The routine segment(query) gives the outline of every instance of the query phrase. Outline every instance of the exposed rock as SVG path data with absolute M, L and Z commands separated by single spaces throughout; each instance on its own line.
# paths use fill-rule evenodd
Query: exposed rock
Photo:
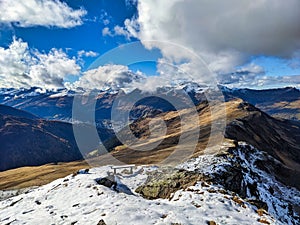
M 161 218 L 163 218 L 163 219 L 167 217 L 168 215 L 167 214 L 163 214 L 162 216 L 161 214 Z
M 38 200 L 37 200 L 34 202 L 38 205 L 40 205 L 42 203 Z
M 202 175 L 197 173 L 183 170 L 172 170 L 164 169 L 161 171 L 154 171 L 149 174 L 148 178 L 145 183 L 137 188 L 136 192 L 140 194 L 145 198 L 149 199 L 166 198 L 164 199 L 170 198 L 171 194 L 175 192 L 180 189 L 184 189 L 191 186 L 195 185 L 197 181 L 203 180 L 204 178 Z
M 245 207 L 244 201 L 238 197 L 236 196 L 235 196 L 231 199 L 238 204 L 243 207 Z
M 269 214 L 265 211 L 267 210 L 261 209 L 259 209 L 255 212 L 257 212 L 259 216 L 263 216 L 264 214 L 268 215 Z
M 89 168 L 85 169 L 83 169 L 76 172 L 79 174 L 88 174 L 89 172 Z
M 228 166 L 226 172 L 222 173 L 220 173 L 212 178 L 213 183 L 215 183 L 222 184 L 226 190 L 228 190 L 232 191 L 236 193 L 243 198 L 246 197 L 246 193 L 247 189 L 246 188 L 243 184 L 243 174 L 241 165 L 237 164 L 234 166 Z
M 271 224 L 269 221 L 264 218 L 260 218 L 259 220 L 258 218 L 258 222 L 265 224 Z
M 18 200 L 13 202 L 8 206 L 12 207 L 13 206 L 22 200 L 24 199 L 22 198 L 21 198 Z
M 106 224 L 102 218 L 98 223 L 97 225 L 106 225 Z
M 266 203 L 262 201 L 257 199 L 256 200 L 250 199 L 252 200 L 248 200 L 247 202 L 253 205 L 254 205 L 259 209 L 263 209 L 267 211 L 268 210 L 268 206 L 267 203 Z
M 103 178 L 99 178 L 95 180 L 98 184 L 105 186 L 109 188 L 114 188 L 112 189 L 116 190 L 117 184 L 116 180 L 115 182 L 115 177 L 112 175 L 108 175 L 108 176 Z

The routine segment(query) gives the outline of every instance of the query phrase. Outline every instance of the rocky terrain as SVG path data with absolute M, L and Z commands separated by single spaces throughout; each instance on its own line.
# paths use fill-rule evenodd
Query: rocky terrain
M 214 155 L 203 155 L 187 161 L 173 168 L 150 166 L 137 166 L 131 175 L 126 169 L 118 171 L 117 175 L 112 175 L 112 169 L 108 166 L 79 171 L 75 174 L 57 180 L 47 185 L 28 190 L 24 193 L 0 202 L 0 222 L 4 224 L 137 224 L 251 224 L 299 224 L 299 212 L 300 194 L 299 190 L 287 186 L 276 180 L 274 176 L 256 165 L 260 160 L 277 161 L 266 153 L 240 141 L 235 147 L 228 139 L 222 147 L 222 154 Z
M 287 120 L 285 116 L 273 117 L 256 106 L 261 105 L 264 100 L 259 100 L 259 93 L 247 90 L 242 91 L 251 93 L 244 96 L 235 97 L 242 90 L 226 90 L 235 94 L 226 96 L 226 102 L 217 101 L 207 102 L 201 93 L 194 92 L 194 102 L 200 101 L 195 108 L 182 107 L 177 111 L 161 99 L 153 97 L 142 100 L 134 107 L 130 115 L 131 120 L 128 129 L 122 128 L 114 134 L 107 126 L 98 126 L 98 129 L 103 129 L 102 146 L 90 146 L 87 136 L 87 152 L 96 149 L 87 161 L 64 163 L 59 162 L 81 159 L 72 131 L 72 124 L 51 120 L 41 119 L 33 114 L 5 106 L 0 107 L 0 141 L 5 144 L 0 148 L 1 164 L 6 169 L 18 161 L 29 165 L 39 165 L 51 162 L 56 163 L 38 167 L 18 168 L 0 173 L 0 187 L 7 190 L 0 191 L 0 224 L 38 224 L 42 223 L 55 224 L 213 224 L 300 224 L 300 180 L 295 178 L 300 177 L 300 124 L 297 119 Z M 110 112 L 114 94 L 106 93 L 97 95 L 97 110 Z M 113 175 L 110 165 L 115 163 L 112 158 L 116 159 L 125 164 L 135 164 L 134 174 L 130 174 L 127 169 L 118 170 L 118 174 Z M 284 99 L 298 91 L 290 88 L 277 90 Z M 255 94 L 256 101 L 251 104 L 242 99 Z M 57 179 L 85 167 L 95 167 L 89 170 L 81 170 L 63 178 Z M 177 92 L 169 92 L 173 97 L 178 97 Z M 119 104 L 121 112 L 128 110 Z M 56 100 L 63 96 L 51 96 Z M 104 155 L 102 149 L 111 153 Z M 121 97 L 128 98 L 127 94 L 123 93 Z M 291 102 L 298 101 L 296 96 Z M 106 120 L 111 120 L 103 114 Z M 51 182 L 44 186 L 39 186 Z

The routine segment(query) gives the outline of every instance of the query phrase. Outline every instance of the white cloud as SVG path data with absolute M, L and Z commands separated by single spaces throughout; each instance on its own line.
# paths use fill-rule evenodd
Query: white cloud
M 93 69 L 87 71 L 83 73 L 79 80 L 73 83 L 66 83 L 67 88 L 75 90 L 110 90 L 114 91 L 122 89 L 127 92 L 137 89 L 144 91 L 150 92 L 154 92 L 160 87 L 181 87 L 184 82 L 189 81 L 193 81 L 201 83 L 205 83 L 205 78 L 200 80 L 196 80 L 188 73 L 185 67 L 189 67 L 188 65 L 182 64 L 179 66 L 174 66 L 169 63 L 163 59 L 161 59 L 158 64 L 158 70 L 162 74 L 155 76 L 147 76 L 140 71 L 134 72 L 130 70 L 127 66 L 121 65 L 109 64 Z M 207 75 L 206 79 L 210 79 Z
M 100 11 L 100 15 L 99 19 L 102 24 L 106 26 L 111 23 L 111 21 L 113 18 L 103 9 L 101 10 Z
M 236 70 L 236 73 L 242 73 L 246 72 L 255 74 L 259 74 L 261 75 L 265 73 L 264 68 L 260 66 L 253 63 L 251 63 L 249 64 L 244 66 Z
M 231 88 L 263 88 L 261 89 L 269 88 L 273 88 L 287 86 L 295 87 L 299 88 L 300 86 L 300 76 L 295 76 L 297 75 L 291 76 L 270 76 L 254 74 L 250 74 L 242 76 L 240 75 L 232 75 L 235 76 L 236 80 L 232 80 L 232 82 L 225 85 Z
M 20 40 L 14 39 L 8 48 L 4 48 L 0 47 L 0 87 L 15 88 L 23 88 L 38 87 L 46 89 L 55 89 L 64 87 L 64 80 L 69 75 L 79 75 L 81 69 L 79 65 L 77 65 L 75 58 L 69 58 L 62 50 L 52 49 L 48 54 L 44 53 L 40 53 L 37 49 L 30 50 L 27 43 Z
M 88 51 L 82 50 L 80 51 L 78 51 L 78 57 L 80 58 L 84 56 L 85 57 L 97 57 L 98 55 L 98 53 L 92 51 Z
M 88 13 L 83 9 L 79 9 L 75 10 L 70 7 L 65 3 L 58 0 L 27 0 L 21 1 L 1 0 L 0 3 L 0 23 L 11 24 L 22 27 L 43 26 L 49 27 L 51 26 L 65 28 L 69 28 L 81 25 L 83 24 L 82 18 Z
M 247 65 L 236 70 L 235 72 L 226 74 L 219 75 L 219 79 L 220 83 L 228 87 L 233 88 L 263 88 L 261 89 L 269 88 L 273 88 L 287 86 L 296 87 L 300 87 L 300 75 L 282 76 L 273 76 L 265 75 L 264 69 L 260 66 L 259 66 L 252 63 Z
M 139 16 L 137 20 L 140 26 L 139 38 L 142 40 L 165 40 L 174 41 L 196 50 L 202 49 L 217 53 L 225 50 L 232 49 L 240 52 L 252 54 L 289 55 L 293 54 L 295 49 L 300 47 L 299 27 L 298 22 L 300 19 L 300 2 L 297 0 L 288 0 L 283 3 L 279 0 L 255 0 L 250 2 L 235 0 L 230 0 L 225 2 L 221 2 L 216 0 L 167 0 L 163 1 L 155 0 L 144 0 L 139 2 L 138 6 Z
M 108 27 L 104 27 L 102 31 L 102 35 L 105 36 L 109 36 L 113 37 L 118 36 L 124 36 L 127 40 L 131 40 L 129 39 L 134 36 L 126 29 L 125 28 L 118 25 L 116 25 L 111 31 Z
M 176 43 L 190 49 L 203 58 L 208 65 L 210 69 L 219 74 L 226 73 L 224 74 L 236 72 L 236 67 L 248 63 L 253 55 L 265 55 L 292 58 L 296 51 L 300 49 L 300 30 L 299 26 L 300 16 L 300 0 L 288 0 L 284 2 L 280 0 L 256 0 L 250 1 L 230 0 L 226 1 L 210 0 L 138 0 L 138 17 L 124 22 L 125 30 L 129 32 L 132 36 L 139 38 L 147 48 L 156 47 L 160 48 L 165 58 L 179 61 L 188 58 L 175 48 L 171 48 L 166 44 L 160 44 L 156 42 L 146 42 L 150 40 L 167 41 Z M 189 58 L 193 62 L 193 56 Z
M 295 75 L 293 76 L 265 76 L 257 77 L 257 86 L 265 87 L 266 86 L 276 86 L 280 87 L 285 86 L 300 87 L 300 75 Z
M 135 73 L 126 66 L 109 64 L 84 72 L 77 82 L 64 84 L 68 89 L 89 91 L 87 90 L 109 90 L 116 91 L 122 89 L 129 92 L 137 88 L 143 91 L 150 92 L 155 92 L 160 87 L 176 87 L 181 88 L 186 82 L 195 81 L 200 85 L 204 80 L 195 80 L 188 75 L 184 69 L 182 71 L 182 66 L 178 67 L 174 67 L 166 62 L 160 62 L 158 70 L 162 70 L 163 74 L 155 76 L 147 76 L 140 72 Z M 231 88 L 268 88 L 287 86 L 300 87 L 300 76 L 266 76 L 262 67 L 254 64 L 249 64 L 236 70 L 236 72 L 219 75 L 220 84 L 226 85 Z
M 102 36 L 113 36 L 109 28 L 108 27 L 104 27 L 102 31 Z
M 83 75 L 73 84 L 69 84 L 72 89 L 81 88 L 85 90 L 91 90 L 95 89 L 102 90 L 107 90 L 109 89 L 114 90 L 118 90 L 122 88 L 127 88 L 131 86 L 134 82 L 138 82 L 146 77 L 139 73 L 133 73 L 127 66 L 119 65 L 109 64 L 107 65 L 101 66 L 95 69 L 89 70 L 83 73 Z
M 117 26 L 114 27 L 114 35 L 117 36 L 115 35 L 124 36 L 128 41 L 132 36 L 129 31 L 128 31 L 122 27 L 117 25 Z

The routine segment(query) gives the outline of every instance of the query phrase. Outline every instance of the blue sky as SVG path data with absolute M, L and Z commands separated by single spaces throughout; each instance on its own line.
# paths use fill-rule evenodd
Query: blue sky
M 89 13 L 83 18 L 84 24 L 73 28 L 65 29 L 57 27 L 45 27 L 41 26 L 27 27 L 24 28 L 12 25 L 12 27 L 3 27 L 1 30 L 1 40 L 0 45 L 6 47 L 12 42 L 13 36 L 17 37 L 28 43 L 30 47 L 39 49 L 41 51 L 48 51 L 53 48 L 60 48 L 68 50 L 68 55 L 76 55 L 78 51 L 83 50 L 92 51 L 103 54 L 109 50 L 114 48 L 123 43 L 127 42 L 126 38 L 121 36 L 113 37 L 102 37 L 102 30 L 105 26 L 102 21 L 108 19 L 110 24 L 107 25 L 111 27 L 118 25 L 123 26 L 124 20 L 127 18 L 132 18 L 136 12 L 136 8 L 132 6 L 127 6 L 124 0 L 114 0 L 113 5 L 111 1 L 103 0 L 90 0 L 86 1 L 80 0 L 70 0 L 65 1 L 69 6 L 75 9 L 78 9 L 82 7 Z M 86 59 L 86 68 L 91 63 L 93 59 Z
M 19 67 L 13 70 L 7 69 L 0 70 L 0 78 L 3 83 L 9 83 L 21 87 L 24 82 L 28 85 L 42 85 L 43 82 L 50 83 L 50 87 L 54 87 L 62 82 L 78 81 L 87 69 L 97 69 L 97 65 L 102 67 L 104 63 L 92 64 L 98 57 L 123 44 L 150 39 L 170 41 L 184 46 L 199 54 L 214 72 L 223 79 L 228 78 L 228 74 L 233 74 L 232 85 L 256 87 L 261 77 L 270 85 L 271 80 L 280 80 L 277 76 L 297 76 L 297 87 L 300 73 L 299 56 L 299 32 L 291 25 L 291 30 L 282 29 L 287 33 L 282 39 L 272 40 L 271 38 L 280 28 L 271 29 L 270 23 L 265 23 L 270 27 L 264 35 L 259 23 L 255 29 L 255 22 L 251 17 L 247 23 L 254 33 L 260 31 L 257 42 L 252 42 L 253 38 L 249 37 L 249 42 L 244 41 L 249 35 L 241 24 L 229 26 L 233 19 L 227 21 L 225 32 L 221 35 L 213 29 L 207 30 L 214 24 L 222 23 L 218 20 L 204 24 L 205 19 L 212 21 L 216 17 L 211 17 L 200 11 L 207 5 L 201 5 L 201 1 L 191 0 L 189 5 L 182 6 L 169 0 L 163 3 L 129 0 L 76 0 L 52 1 L 52 8 L 58 7 L 56 12 L 51 12 L 51 7 L 45 8 L 37 2 L 49 3 L 49 0 L 29 0 L 25 3 L 18 3 L 14 6 L 10 5 L 9 1 L 5 0 L 0 5 L 5 12 L 0 18 L 0 65 L 5 68 L 11 66 L 5 63 L 4 58 L 11 57 L 12 51 L 8 51 L 14 41 L 19 40 L 19 45 L 26 42 L 29 50 L 24 50 L 23 55 L 31 54 L 31 57 L 24 59 L 17 57 L 25 71 L 21 71 Z M 135 72 L 140 71 L 147 76 L 159 76 L 157 69 L 157 62 L 146 61 L 132 64 L 128 68 Z M 178 51 L 166 51 L 164 46 L 154 45 L 150 53 L 155 60 L 162 59 L 168 60 L 180 57 Z M 65 61 L 69 65 L 77 68 L 59 68 L 67 72 L 58 77 L 42 78 L 49 71 L 47 66 L 60 64 Z M 221 6 L 216 4 L 207 7 L 215 13 L 219 12 L 221 17 L 227 6 Z M 285 39 L 297 43 L 293 46 L 289 45 L 271 48 Z M 141 51 L 137 49 L 134 54 L 140 54 L 142 59 L 147 56 L 147 50 L 140 44 Z M 293 18 L 297 18 L 294 0 L 289 0 L 291 13 L 295 14 Z M 281 20 L 286 23 L 292 22 L 290 17 L 274 19 L 274 23 L 280 24 Z M 32 7 L 34 17 L 28 13 L 23 15 L 22 7 Z M 23 77 L 24 73 L 29 81 L 38 77 L 39 81 L 32 84 L 26 80 L 15 82 Z M 38 14 L 34 9 L 40 6 L 46 14 Z M 20 15 L 13 15 L 11 8 L 20 9 Z M 108 62 L 112 64 L 122 64 L 122 60 L 118 59 Z M 61 58 L 60 62 L 51 64 L 54 58 Z M 20 74 L 12 79 L 9 74 L 13 76 L 16 71 Z M 244 73 L 252 76 L 236 76 Z M 214 37 L 222 36 L 222 41 Z M 122 68 L 122 74 L 116 77 L 125 76 Z M 263 10 L 265 6 L 257 4 Z M 288 54 L 282 49 L 289 49 Z M 23 65 L 24 61 L 31 66 Z M 189 18 L 194 12 L 196 16 Z M 268 79 L 268 77 L 276 77 L 276 79 Z M 243 33 L 238 36 L 233 33 Z M 274 14 L 278 10 L 274 7 Z M 1 64 L 1 50 L 3 59 Z M 146 17 L 148 12 L 150 20 Z M 102 77 L 100 85 L 104 82 Z M 263 46 L 258 51 L 258 46 Z M 85 52 L 80 55 L 80 50 Z M 128 56 L 122 56 L 125 60 Z M 39 71 L 33 71 L 36 67 Z M 225 83 L 231 83 L 230 79 Z M 269 35 L 270 39 L 264 38 Z M 54 82 L 48 81 L 53 78 Z M 59 19 L 49 17 L 64 18 Z M 261 41 L 261 45 L 256 44 Z M 270 43 L 269 47 L 264 47 Z M 9 82 L 4 81 L 9 78 Z

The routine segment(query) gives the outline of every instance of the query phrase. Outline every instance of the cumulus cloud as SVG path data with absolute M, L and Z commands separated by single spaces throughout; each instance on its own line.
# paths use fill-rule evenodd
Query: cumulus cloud
M 1 12 L 0 17 L 0 23 L 9 24 L 13 24 L 20 27 L 44 26 L 49 27 L 51 26 L 63 28 L 69 28 L 81 25 L 83 24 L 82 18 L 88 13 L 83 9 L 73 9 L 65 3 L 58 0 L 30 0 L 22 1 L 0 0 L 0 8 Z
M 53 49 L 48 53 L 42 53 L 35 49 L 29 49 L 28 44 L 20 39 L 18 41 L 15 37 L 13 41 L 8 48 L 0 47 L 0 87 L 9 88 L 13 87 L 16 88 L 21 88 L 40 87 L 44 89 L 55 89 L 64 87 L 64 80 L 69 75 L 79 75 L 81 68 L 77 63 L 75 58 L 69 58 L 66 53 L 58 49 Z
M 123 36 L 128 40 L 130 40 L 131 36 L 132 37 L 134 36 L 126 29 L 125 28 L 118 25 L 116 25 L 112 30 L 108 27 L 104 27 L 102 31 L 102 35 L 105 36 L 109 36 L 113 37 L 118 36 Z
M 83 50 L 79 51 L 78 52 L 78 56 L 79 58 L 84 57 L 97 57 L 98 55 L 98 53 L 92 51 L 88 51 Z
M 99 20 L 100 20 L 102 24 L 106 26 L 111 23 L 111 21 L 113 18 L 103 9 L 101 9 L 100 14 Z
M 259 55 L 274 56 L 288 58 L 293 58 L 296 51 L 300 49 L 300 0 L 288 0 L 284 2 L 280 0 L 256 0 L 250 1 L 230 0 L 226 1 L 210 0 L 139 0 L 137 6 L 139 15 L 131 20 L 125 20 L 124 25 L 125 29 L 133 36 L 139 38 L 147 48 L 157 47 L 161 49 L 164 57 L 170 59 L 188 58 L 186 55 L 182 55 L 178 49 L 170 49 L 167 45 L 154 42 L 146 42 L 149 40 L 156 40 L 173 42 L 188 48 L 204 59 L 210 69 L 219 74 L 226 74 L 235 72 L 237 67 L 249 63 L 252 55 Z
M 230 87 L 252 87 L 261 86 L 259 80 L 263 80 L 265 78 L 262 76 L 254 73 L 250 73 L 246 71 L 247 72 L 233 73 L 227 74 L 223 74 L 219 76 L 219 82 L 222 86 L 223 85 Z
M 159 66 L 165 68 L 157 68 L 165 73 L 155 76 L 147 76 L 140 72 L 132 72 L 127 66 L 110 64 L 99 67 L 95 69 L 89 70 L 83 73 L 79 80 L 73 83 L 64 84 L 67 88 L 75 90 L 82 90 L 87 91 L 96 90 L 117 91 L 121 89 L 127 92 L 129 92 L 137 88 L 143 91 L 150 92 L 155 92 L 160 87 L 170 87 L 181 88 L 191 81 L 195 81 L 197 84 L 206 83 L 201 80 L 196 80 L 192 78 L 187 74 L 185 69 L 180 65 L 179 67 L 171 65 L 166 62 L 161 62 Z M 219 79 L 220 83 L 231 88 L 251 88 L 281 87 L 282 85 L 287 86 L 300 87 L 300 76 L 268 76 L 264 74 L 264 69 L 261 67 L 254 64 L 249 64 L 245 66 L 238 68 L 235 72 L 219 75 Z
M 104 27 L 102 30 L 102 36 L 113 36 L 109 28 L 108 27 Z
M 216 0 L 169 0 L 163 1 L 153 0 L 146 0 L 138 2 L 138 10 L 139 14 L 137 21 L 140 25 L 140 30 L 138 34 L 141 40 L 168 40 L 180 43 L 197 50 L 202 49 L 217 53 L 229 49 L 251 54 L 265 54 L 281 56 L 289 56 L 294 53 L 295 49 L 299 48 L 300 34 L 300 30 L 298 22 L 300 19 L 300 2 L 297 0 L 287 0 L 284 4 L 279 0 L 255 0 L 250 2 L 235 0 L 230 0 L 225 2 L 221 2 Z
M 292 76 L 265 76 L 257 77 L 257 86 L 265 87 L 266 86 L 275 86 L 282 87 L 282 85 L 287 86 L 298 87 L 299 89 L 300 85 L 300 75 L 296 75 Z
M 85 72 L 83 74 L 77 81 L 72 84 L 67 84 L 73 89 L 80 88 L 84 90 L 92 90 L 96 89 L 101 90 L 118 90 L 122 88 L 127 88 L 132 87 L 133 83 L 138 82 L 146 77 L 140 73 L 135 73 L 130 70 L 127 66 L 119 65 L 109 64 L 107 65 L 101 66 L 95 69 L 92 69 Z
M 272 76 L 253 74 L 247 74 L 243 76 L 234 74 L 233 77 L 236 76 L 236 80 L 226 85 L 227 86 L 231 88 L 260 88 L 264 89 L 269 87 L 270 88 L 286 86 L 297 87 L 295 88 L 300 88 L 300 76 L 295 76 L 297 75 L 291 76 Z
M 238 68 L 235 72 L 226 74 L 221 74 L 218 76 L 220 84 L 224 85 L 231 88 L 269 88 L 287 86 L 295 87 L 300 88 L 300 75 L 284 76 L 274 76 L 266 75 L 264 69 L 260 66 L 253 64 L 249 64 L 245 66 Z
M 122 27 L 117 25 L 117 26 L 114 27 L 114 33 L 115 37 L 117 35 L 121 36 L 125 36 L 127 40 L 128 39 L 129 40 L 132 36 L 129 31 L 128 31 Z

